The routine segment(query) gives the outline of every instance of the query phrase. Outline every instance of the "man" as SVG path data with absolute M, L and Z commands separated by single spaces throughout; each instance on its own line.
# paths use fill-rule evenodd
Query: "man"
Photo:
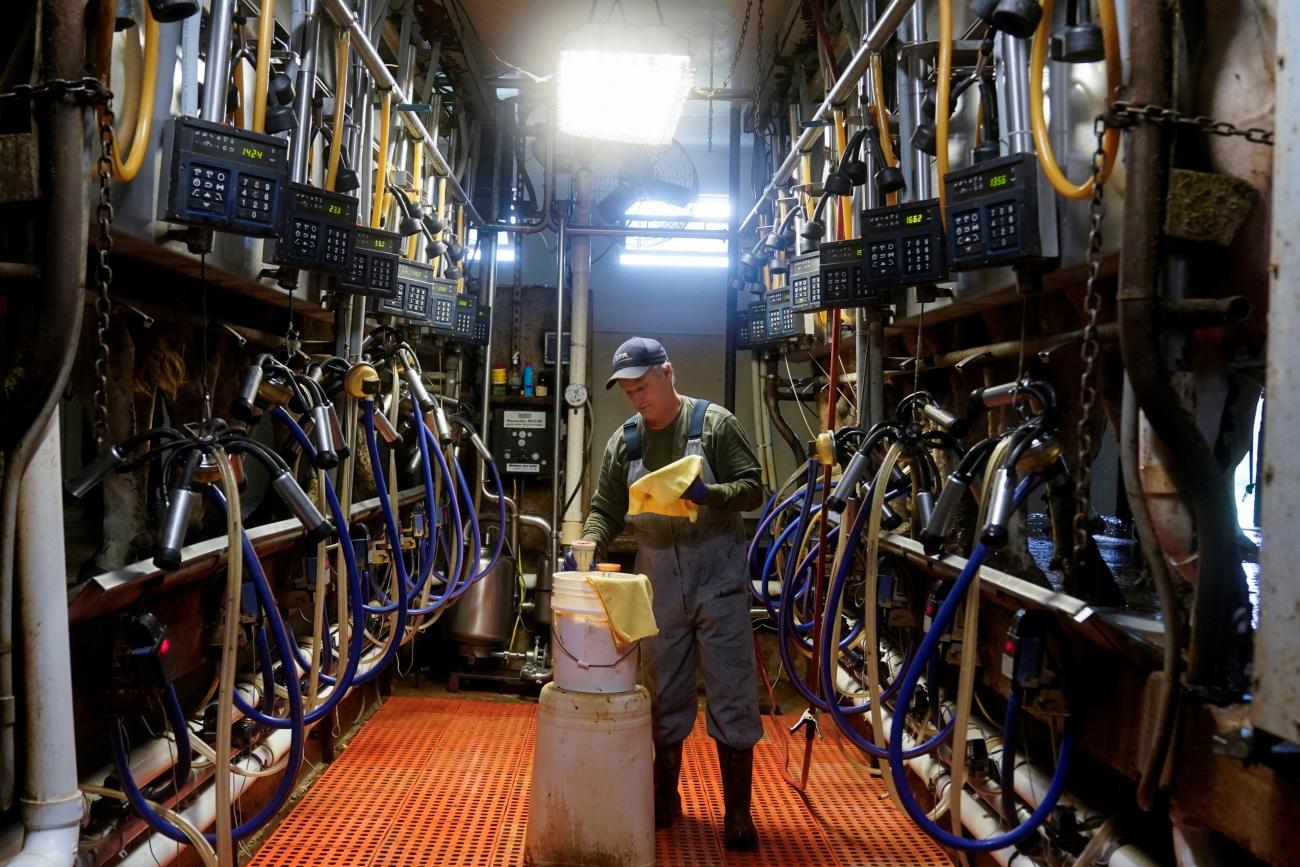
M 651 338 L 632 338 L 617 348 L 607 389 L 618 383 L 638 413 L 610 437 L 582 536 L 603 547 L 620 532 L 626 518 L 638 546 L 636 570 L 651 577 L 659 635 L 642 643 L 652 698 L 656 827 L 667 828 L 682 814 L 678 787 L 683 741 L 694 725 L 697 709 L 695 663 L 699 657 L 705 676 L 708 732 L 716 742 L 725 800 L 724 836 L 727 849 L 745 851 L 758 848 L 757 832 L 750 816 L 753 747 L 761 735 L 756 688 L 742 512 L 761 506 L 764 494 L 759 463 L 737 419 L 722 407 L 677 393 L 672 366 L 662 345 Z M 703 455 L 702 473 L 682 496 L 698 504 L 697 520 L 648 514 L 627 516 L 630 483 L 687 455 Z

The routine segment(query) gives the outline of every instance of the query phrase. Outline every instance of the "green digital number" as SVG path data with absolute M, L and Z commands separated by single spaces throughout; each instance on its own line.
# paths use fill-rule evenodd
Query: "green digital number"
M 265 155 L 262 150 L 243 145 L 242 150 L 242 155 L 245 157 L 258 160 L 263 160 Z
M 340 215 L 343 213 L 343 209 L 341 205 L 335 204 L 328 204 L 327 207 L 327 212 L 332 215 Z
M 988 182 L 989 188 L 997 188 L 1005 186 L 1009 183 L 1009 176 L 1004 173 L 1003 174 L 995 175 L 990 177 Z
M 922 213 L 917 213 L 908 215 L 904 219 L 905 224 L 910 225 L 922 224 L 924 217 Z
M 386 240 L 382 239 L 374 239 L 373 243 L 374 249 L 386 249 Z

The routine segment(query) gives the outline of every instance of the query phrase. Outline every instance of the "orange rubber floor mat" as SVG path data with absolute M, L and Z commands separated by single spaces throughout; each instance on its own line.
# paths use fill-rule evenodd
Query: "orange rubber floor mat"
M 536 712 L 536 704 L 398 697 L 390 699 L 361 730 L 257 852 L 251 867 L 440 867 L 454 865 L 509 867 L 523 864 Z M 657 863 L 663 867 L 731 865 L 838 865 L 842 867 L 901 867 L 905 865 L 951 865 L 946 855 L 887 800 L 882 782 L 865 776 L 825 738 L 815 745 L 806 800 L 780 778 L 781 736 L 771 727 L 755 750 L 753 816 L 763 845 L 757 854 L 725 853 L 721 841 L 722 797 L 714 749 L 701 719 L 685 745 L 682 778 L 683 817 L 671 830 L 657 832 Z M 792 744 L 791 772 L 798 774 L 802 740 Z

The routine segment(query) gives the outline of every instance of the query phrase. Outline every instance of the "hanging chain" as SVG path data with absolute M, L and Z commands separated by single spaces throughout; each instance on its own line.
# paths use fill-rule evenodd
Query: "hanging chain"
M 1183 128 L 1221 137 L 1241 137 L 1250 142 L 1270 146 L 1274 146 L 1274 135 L 1272 131 L 1256 127 L 1240 128 L 1229 122 L 1216 120 L 1204 115 L 1190 115 L 1157 105 L 1137 105 L 1124 101 L 1115 101 L 1104 119 L 1108 125 L 1122 128 L 1129 127 L 1138 122 L 1146 122 Z
M 1092 157 L 1092 194 L 1089 209 L 1089 232 L 1086 258 L 1087 276 L 1083 305 L 1087 318 L 1081 349 L 1083 368 L 1080 381 L 1081 414 L 1077 426 L 1078 447 L 1075 494 L 1076 506 L 1073 521 L 1074 548 L 1072 561 L 1076 569 L 1081 570 L 1085 561 L 1088 539 L 1087 525 L 1090 508 L 1090 494 L 1089 490 L 1092 448 L 1091 417 L 1097 396 L 1095 366 L 1100 350 L 1097 323 L 1101 300 L 1097 285 L 1103 254 L 1102 222 L 1104 217 L 1104 167 L 1106 158 L 1104 144 L 1108 119 L 1100 114 L 1094 121 L 1096 148 Z
M 1222 137 L 1240 137 L 1252 143 L 1273 146 L 1275 137 L 1272 131 L 1256 127 L 1243 128 L 1202 115 L 1189 115 L 1157 105 L 1136 105 L 1123 101 L 1115 101 L 1105 114 L 1096 117 L 1093 125 L 1097 144 L 1092 160 L 1092 193 L 1089 210 L 1089 240 L 1086 259 L 1088 271 L 1083 305 L 1087 320 L 1081 347 L 1082 370 L 1080 397 L 1081 415 L 1077 426 L 1078 446 L 1076 477 L 1076 506 L 1073 522 L 1073 562 L 1076 568 L 1082 568 L 1088 543 L 1087 521 L 1090 508 L 1089 486 L 1091 465 L 1092 438 L 1089 421 L 1098 396 L 1095 369 L 1100 350 L 1097 321 L 1102 299 L 1097 287 L 1102 258 L 1102 222 L 1104 217 L 1103 178 L 1105 160 L 1104 139 L 1108 125 L 1124 129 L 1140 122 L 1170 126 Z
M 112 226 L 114 211 L 111 199 L 111 180 L 113 169 L 113 129 L 114 119 L 110 93 L 99 113 L 100 153 L 97 163 L 99 179 L 99 199 L 96 212 L 99 233 L 96 244 L 97 258 L 95 269 L 96 298 L 94 307 L 96 319 L 96 354 L 94 363 L 93 430 L 98 450 L 103 451 L 108 425 L 108 377 L 109 351 L 107 336 L 110 325 L 111 303 L 109 293 L 114 274 L 108 260 L 113 250 Z
M 17 85 L 7 91 L 0 93 L 0 103 L 7 101 L 35 101 L 47 99 L 60 99 L 66 97 L 72 97 L 74 101 L 83 104 L 102 104 L 106 106 L 111 102 L 112 94 L 99 79 L 92 77 L 85 77 L 78 79 L 52 79 L 36 84 L 25 83 Z
M 98 79 L 90 76 L 77 79 L 52 79 L 36 84 L 20 84 L 0 94 L 0 105 L 10 101 L 31 102 L 69 98 L 81 105 L 98 105 L 100 151 L 97 161 L 97 171 L 99 179 L 99 198 L 96 210 L 98 229 L 94 275 L 96 294 L 94 309 L 96 321 L 96 355 L 94 363 L 93 417 L 92 426 L 97 448 L 103 450 L 107 432 L 108 408 L 107 404 L 109 351 L 107 335 L 110 326 L 111 304 L 109 290 L 114 276 L 109 260 L 113 250 L 112 227 L 114 212 L 111 197 L 111 185 L 114 163 L 112 92 Z

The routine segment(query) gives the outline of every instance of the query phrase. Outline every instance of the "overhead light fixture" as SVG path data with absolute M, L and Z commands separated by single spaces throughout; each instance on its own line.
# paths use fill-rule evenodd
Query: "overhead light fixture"
M 672 141 L 687 98 L 695 83 L 687 39 L 664 25 L 644 26 L 590 23 L 565 37 L 558 64 L 559 129 L 569 135 L 645 145 L 665 145 Z

